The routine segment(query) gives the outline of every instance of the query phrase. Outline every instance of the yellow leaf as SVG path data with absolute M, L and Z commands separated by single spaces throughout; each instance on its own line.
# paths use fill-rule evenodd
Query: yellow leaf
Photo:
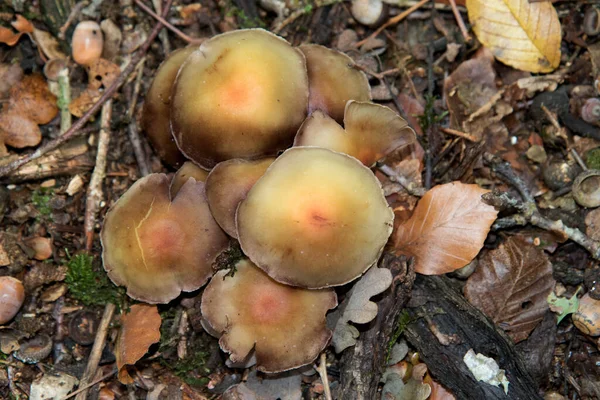
M 469 17 L 475 33 L 480 42 L 491 50 L 496 58 L 506 64 L 518 69 L 533 72 L 550 72 L 559 66 L 560 58 L 561 28 L 557 13 L 551 2 L 530 2 L 526 0 L 467 0 L 466 5 Z

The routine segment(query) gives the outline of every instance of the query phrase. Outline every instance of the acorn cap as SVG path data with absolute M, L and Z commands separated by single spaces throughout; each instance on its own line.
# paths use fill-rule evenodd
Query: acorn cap
M 237 159 L 227 160 L 216 165 L 210 173 L 206 181 L 206 193 L 210 209 L 216 221 L 227 234 L 237 239 L 237 234 L 235 222 L 235 216 L 238 205 L 245 197 L 257 180 L 260 178 L 275 159 L 273 158 L 265 158 L 265 159 L 249 161 L 250 160 Z
M 151 174 L 137 181 L 108 211 L 101 234 L 104 267 L 113 283 L 127 287 L 127 294 L 132 298 L 150 303 L 165 303 L 177 297 L 181 291 L 189 292 L 198 289 L 212 276 L 212 265 L 218 255 L 227 248 L 228 238 L 216 223 L 209 210 L 204 191 L 204 184 L 191 178 L 183 185 L 175 197 L 171 200 L 169 194 L 169 180 L 165 174 Z
M 275 282 L 248 260 L 241 260 L 236 264 L 233 276 L 228 275 L 229 271 L 218 271 L 202 294 L 201 313 L 212 330 L 222 333 L 219 343 L 222 349 L 229 353 L 232 362 L 239 362 L 246 359 L 254 348 L 258 370 L 271 373 L 292 369 L 312 362 L 326 346 L 331 338 L 332 332 L 327 328 L 325 316 L 328 310 L 337 306 L 337 297 L 333 289 L 309 290 L 292 287 Z
M 283 153 L 256 183 L 239 206 L 236 217 L 237 229 L 242 250 L 254 263 L 278 282 L 313 289 L 345 284 L 355 279 L 377 261 L 392 230 L 393 213 L 386 201 L 380 184 L 371 171 L 353 157 L 322 148 L 312 147 L 294 147 Z
M 192 53 L 181 67 L 174 86 L 171 107 L 171 127 L 179 148 L 186 156 L 208 170 L 219 162 L 234 158 L 254 158 L 273 155 L 291 145 L 296 131 L 306 117 L 308 104 L 308 81 L 304 56 L 283 39 L 262 29 L 251 29 L 234 31 L 218 35 L 203 43 L 198 50 Z

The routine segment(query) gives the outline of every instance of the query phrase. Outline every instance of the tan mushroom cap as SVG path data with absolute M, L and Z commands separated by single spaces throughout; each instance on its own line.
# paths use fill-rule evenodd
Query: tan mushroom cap
M 305 54 L 308 71 L 310 92 L 309 99 L 309 113 L 319 109 L 341 123 L 344 117 L 345 104 L 350 100 L 371 101 L 371 94 L 368 79 L 364 73 L 354 67 L 355 63 L 350 57 L 343 53 L 320 45 L 312 44 L 298 47 Z
M 249 29 L 229 32 L 216 36 L 202 44 L 198 50 L 190 55 L 181 68 L 174 87 L 171 109 L 171 119 L 173 134 L 181 151 L 188 157 L 204 168 L 210 169 L 218 162 L 234 158 L 252 158 L 273 155 L 291 145 L 296 131 L 306 116 L 308 104 L 308 81 L 304 56 L 284 40 L 262 29 Z
M 307 118 L 299 130 L 294 142 L 294 146 L 312 146 L 323 147 L 350 155 L 360 160 L 365 165 L 370 167 L 376 162 L 397 148 L 413 143 L 416 139 L 415 133 L 405 120 L 388 107 L 368 102 L 349 101 L 346 106 L 344 121 L 345 130 L 332 119 L 323 113 L 316 111 Z
M 179 168 L 173 177 L 170 187 L 170 192 L 171 198 L 174 198 L 181 188 L 190 178 L 194 178 L 197 182 L 206 182 L 207 177 L 209 172 L 199 167 L 193 163 L 189 161 L 187 161 Z
M 183 63 L 191 53 L 197 49 L 197 47 L 187 47 L 175 51 L 162 63 L 156 72 L 154 79 L 146 95 L 142 117 L 142 126 L 148 137 L 153 147 L 163 161 L 172 166 L 179 166 L 186 160 L 179 150 L 171 133 L 170 122 L 170 113 L 171 93 L 178 71 Z
M 227 160 L 216 165 L 210 173 L 206 181 L 206 193 L 209 205 L 215 219 L 226 233 L 232 237 L 237 238 L 237 233 L 235 221 L 235 216 L 238 205 L 245 197 L 255 183 L 265 172 L 276 158 L 265 158 L 265 159 L 249 161 L 250 160 L 237 159 Z
M 202 314 L 213 330 L 222 333 L 219 343 L 222 349 L 230 354 L 231 361 L 239 362 L 244 360 L 254 348 L 258 370 L 273 373 L 292 369 L 312 362 L 327 345 L 333 333 L 326 326 L 325 313 L 337 305 L 337 297 L 333 289 L 309 290 L 292 287 L 275 282 L 248 260 L 242 260 L 235 265 L 236 270 L 232 277 L 227 275 L 228 271 L 218 271 L 203 293 L 201 307 Z
M 369 169 L 352 157 L 323 148 L 311 147 L 294 147 L 283 153 L 256 183 L 238 208 L 236 219 L 241 248 L 250 259 L 274 279 L 282 283 L 313 289 L 345 284 L 359 276 L 377 261 L 392 230 L 393 214 L 384 197 L 380 183 Z
M 211 215 L 205 196 L 203 183 L 190 179 L 183 185 L 175 198 L 171 201 L 169 195 L 169 180 L 165 174 L 151 174 L 139 180 L 111 207 L 106 216 L 101 234 L 104 267 L 114 284 L 126 286 L 128 295 L 132 298 L 150 303 L 165 303 L 177 297 L 181 291 L 189 292 L 200 288 L 212 276 L 212 265 L 216 258 L 228 245 L 228 239 Z

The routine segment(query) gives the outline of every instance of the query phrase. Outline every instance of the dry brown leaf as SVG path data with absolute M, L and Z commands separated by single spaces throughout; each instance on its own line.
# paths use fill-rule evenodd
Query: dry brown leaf
M 468 280 L 464 289 L 465 296 L 471 304 L 478 308 L 507 332 L 515 342 L 524 340 L 542 319 L 548 308 L 547 298 L 555 284 L 552 274 L 552 265 L 544 252 L 531 244 L 518 237 L 511 237 L 497 249 L 487 253 L 479 261 L 478 268 Z
M 424 383 L 428 384 L 431 388 L 431 392 L 430 396 L 428 400 L 456 400 L 453 394 L 446 390 L 443 386 L 432 379 L 428 372 L 423 381 Z
M 108 88 L 121 73 L 119 66 L 107 60 L 100 58 L 92 63 L 88 68 L 88 76 L 89 84 L 88 89 L 100 89 L 101 87 Z
M 488 191 L 483 189 L 476 185 L 456 182 L 437 186 L 428 191 L 419 202 L 411 218 L 398 227 L 393 235 L 392 244 L 396 253 L 415 257 L 415 272 L 427 275 L 438 275 L 454 271 L 468 264 L 479 252 L 492 224 L 496 218 L 497 212 L 493 207 L 486 204 L 481 200 L 481 196 Z
M 134 382 L 126 370 L 125 366 L 135 364 L 148 350 L 151 345 L 158 342 L 160 338 L 160 333 L 161 319 L 157 307 L 145 304 L 136 304 L 130 307 L 130 312 L 126 314 L 122 317 L 122 324 L 115 351 L 116 357 L 116 361 L 119 372 L 119 381 L 125 384 Z
M 79 118 L 88 110 L 99 100 L 103 93 L 96 89 L 91 89 L 87 88 L 89 89 L 84 90 L 80 95 L 69 104 L 69 110 L 71 114 Z
M 7 96 L 11 88 L 15 85 L 22 79 L 23 75 L 23 71 L 18 64 L 0 64 L 0 98 L 3 98 Z
M 16 85 L 11 88 L 10 93 L 10 98 L 8 106 L 9 110 L 15 112 L 24 116 L 38 124 L 47 124 L 58 114 L 57 99 L 55 95 L 50 92 L 47 82 L 41 75 L 35 74 L 26 76 Z
M 550 2 L 541 2 L 531 3 L 527 0 L 467 0 L 466 5 L 470 22 L 477 37 L 482 44 L 491 50 L 496 58 L 506 64 L 518 69 L 533 72 L 550 72 L 558 67 L 560 63 L 561 26 L 556 10 Z
M 41 140 L 41 131 L 37 124 L 21 114 L 13 111 L 3 111 L 0 115 L 0 142 L 15 148 L 21 148 L 38 145 Z
M 16 14 L 15 17 L 14 21 L 11 22 L 11 24 L 18 32 L 23 33 L 31 33 L 34 31 L 34 27 L 32 23 L 24 17 L 22 15 Z
M 17 33 L 13 32 L 10 28 L 0 27 L 0 42 L 11 46 L 15 45 L 23 34 L 27 34 L 32 33 L 34 29 L 33 24 L 21 15 L 15 15 L 15 20 L 10 23 L 17 31 Z
M 31 36 L 34 41 L 49 60 L 58 59 L 66 59 L 67 55 L 60 50 L 60 45 L 58 41 L 51 33 L 37 29 L 34 29 Z

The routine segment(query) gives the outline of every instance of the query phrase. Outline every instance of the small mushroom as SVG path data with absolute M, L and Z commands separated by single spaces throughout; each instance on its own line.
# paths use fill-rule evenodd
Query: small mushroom
M 74 314 L 71 319 L 68 326 L 69 332 L 69 337 L 79 344 L 86 346 L 90 345 L 94 342 L 97 329 L 98 329 L 99 320 L 95 314 L 89 311 L 82 310 Z
M 312 147 L 292 147 L 273 162 L 264 175 L 257 181 L 239 207 L 236 216 L 237 230 L 242 250 L 254 263 L 278 282 L 313 289 L 345 284 L 355 279 L 377 261 L 392 230 L 393 213 L 386 201 L 380 184 L 371 171 L 353 157 L 322 148 Z
M 388 14 L 388 5 L 382 2 L 382 0 L 352 0 L 351 12 L 353 17 L 360 23 L 367 26 L 374 27 L 379 25 L 384 22 Z
M 204 291 L 202 298 L 201 311 L 209 326 L 209 330 L 221 334 L 219 342 L 222 349 L 230 354 L 231 362 L 245 361 L 254 348 L 258 370 L 271 373 L 279 372 L 295 368 L 313 362 L 330 340 L 332 333 L 326 326 L 325 313 L 337 305 L 337 296 L 332 289 L 310 290 L 292 287 L 275 282 L 248 260 L 241 260 L 236 264 L 233 276 L 228 276 L 228 271 L 222 270 L 217 272 Z
M 584 15 L 583 24 L 582 23 L 583 31 L 589 36 L 594 36 L 600 34 L 600 10 L 594 6 L 590 6 L 586 11 Z
M 9 276 L 2 276 L 0 279 L 0 325 L 5 324 L 12 320 L 19 311 L 23 304 L 25 296 L 24 286 L 20 280 Z
M 573 323 L 579 330 L 588 335 L 593 336 L 600 336 L 600 300 L 592 299 L 588 294 L 586 294 L 580 298 L 578 310 L 572 316 Z
M 146 95 L 142 116 L 141 124 L 156 152 L 163 161 L 171 166 L 179 166 L 185 162 L 185 158 L 179 150 L 171 133 L 170 122 L 170 117 L 171 91 L 180 67 L 191 53 L 196 50 L 196 47 L 187 47 L 175 51 L 162 63 L 156 72 L 154 79 Z
M 76 27 L 73 34 L 71 46 L 72 48 L 72 55 L 75 62 L 86 67 L 101 57 L 103 48 L 103 35 L 99 24 L 93 21 L 81 21 Z
M 573 184 L 572 193 L 575 200 L 578 204 L 584 207 L 593 208 L 600 206 L 600 170 L 587 170 L 579 175 L 575 180 Z
M 600 119 L 600 99 L 596 98 L 588 98 L 585 102 L 581 110 L 581 116 L 583 120 L 589 123 L 597 123 Z
M 108 211 L 101 234 L 104 267 L 114 284 L 126 286 L 128 295 L 133 298 L 150 303 L 166 303 L 179 295 L 181 291 L 189 292 L 198 289 L 212 276 L 212 265 L 216 258 L 228 245 L 228 238 L 220 228 L 210 213 L 204 191 L 204 184 L 191 178 L 184 184 L 172 200 L 169 195 L 169 180 L 165 174 L 151 174 L 137 181 Z
M 214 37 L 202 43 L 199 49 L 191 54 L 181 67 L 174 85 L 171 106 L 171 125 L 173 134 L 179 148 L 185 155 L 203 168 L 210 169 L 219 162 L 234 158 L 254 158 L 273 155 L 291 145 L 295 134 L 307 114 L 308 98 L 308 81 L 305 59 L 301 52 L 279 37 L 262 29 L 251 29 L 228 32 Z
M 32 237 L 24 240 L 24 244 L 30 249 L 32 253 L 32 257 L 37 260 L 43 261 L 51 257 L 53 253 L 52 245 L 52 241 L 50 238 L 38 237 Z
M 350 155 L 360 160 L 365 165 L 369 167 L 395 149 L 412 143 L 416 140 L 416 135 L 403 118 L 387 107 L 368 102 L 349 101 L 346 106 L 344 121 L 345 130 L 326 115 L 318 111 L 310 115 L 300 128 L 294 142 L 294 146 L 312 146 L 323 147 Z
M 311 44 L 298 47 L 304 54 L 306 58 L 310 91 L 309 100 L 309 114 L 318 109 L 341 123 L 343 119 L 346 105 L 349 100 L 370 101 L 371 95 L 369 83 L 365 74 L 356 68 L 353 60 L 345 54 L 319 45 Z
M 190 178 L 194 178 L 197 182 L 206 182 L 208 171 L 202 169 L 191 162 L 187 161 L 180 167 L 174 176 L 171 183 L 170 190 L 171 198 L 174 198 L 181 188 Z
M 245 197 L 256 181 L 260 178 L 275 159 L 273 158 L 266 158 L 266 159 L 251 161 L 240 159 L 227 160 L 216 165 L 210 173 L 206 181 L 206 192 L 209 206 L 214 217 L 217 222 L 226 233 L 232 237 L 237 238 L 237 234 L 235 222 L 235 216 L 238 205 Z
M 566 161 L 561 158 L 556 158 L 552 159 L 549 159 L 542 169 L 542 177 L 547 186 L 552 190 L 556 191 L 571 185 L 581 170 L 575 161 Z
M 47 334 L 39 334 L 39 335 L 28 341 L 20 345 L 20 349 L 14 353 L 15 358 L 25 363 L 32 364 L 38 363 L 38 362 L 43 360 L 49 356 L 52 350 L 53 344 L 52 340 Z

